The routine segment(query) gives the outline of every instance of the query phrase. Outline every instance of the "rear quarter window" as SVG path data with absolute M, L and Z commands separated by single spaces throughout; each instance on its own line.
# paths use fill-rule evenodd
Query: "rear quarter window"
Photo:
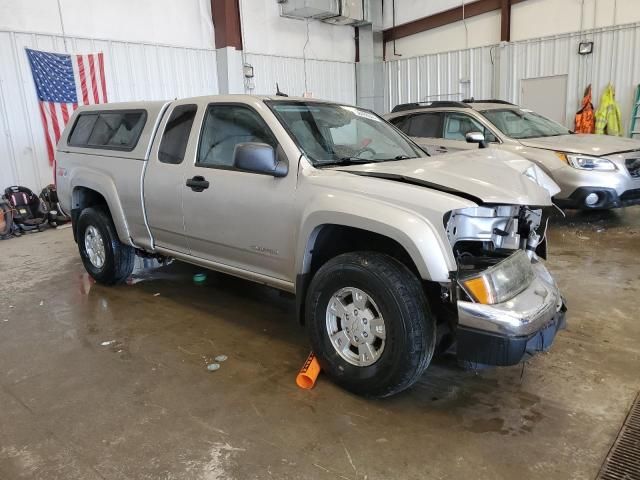
M 407 134 L 414 137 L 441 138 L 441 119 L 442 113 L 425 113 L 417 114 L 411 117 L 409 125 L 407 127 Z
M 123 111 L 111 110 L 113 111 L 81 113 L 76 120 L 68 140 L 68 145 L 77 147 L 131 151 L 135 148 L 137 144 L 147 119 L 146 110 L 129 110 Z
M 189 137 L 197 110 L 197 106 L 193 104 L 179 105 L 173 110 L 165 128 L 158 153 L 159 160 L 164 163 L 176 164 L 180 164 L 184 158 L 188 142 Z

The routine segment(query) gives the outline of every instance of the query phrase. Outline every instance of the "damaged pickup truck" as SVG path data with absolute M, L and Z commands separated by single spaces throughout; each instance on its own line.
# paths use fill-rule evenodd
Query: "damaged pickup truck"
M 168 102 L 142 102 L 79 107 L 69 122 L 57 147 L 57 185 L 62 206 L 73 218 L 73 231 L 85 269 L 101 284 L 118 284 L 131 274 L 136 255 L 170 257 L 294 293 L 299 317 L 308 329 L 311 344 L 325 372 L 339 385 L 359 394 L 384 397 L 410 387 L 426 369 L 435 353 L 454 347 L 459 360 L 480 364 L 514 365 L 530 354 L 549 348 L 558 330 L 564 326 L 565 306 L 555 281 L 545 267 L 546 245 L 544 209 L 558 188 L 536 165 L 513 154 L 487 148 L 431 158 L 401 132 L 367 109 L 306 99 L 238 95 L 200 97 Z

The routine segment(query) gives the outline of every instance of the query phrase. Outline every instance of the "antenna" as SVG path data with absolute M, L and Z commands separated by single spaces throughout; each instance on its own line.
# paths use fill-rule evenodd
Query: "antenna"
M 276 96 L 288 97 L 288 95 L 280 91 L 278 83 L 276 81 Z

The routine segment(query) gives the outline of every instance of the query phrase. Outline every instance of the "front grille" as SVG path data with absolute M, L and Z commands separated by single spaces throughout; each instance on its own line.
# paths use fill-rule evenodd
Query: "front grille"
M 598 480 L 636 480 L 640 478 L 640 393 L 636 398 L 626 419 L 612 447 L 607 456 L 598 476 Z
M 629 172 L 630 176 L 634 178 L 640 178 L 640 158 L 629 158 L 625 160 L 626 167 Z

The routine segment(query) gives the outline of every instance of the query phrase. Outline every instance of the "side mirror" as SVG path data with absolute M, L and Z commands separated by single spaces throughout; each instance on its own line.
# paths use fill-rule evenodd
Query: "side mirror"
M 240 143 L 236 145 L 234 152 L 234 165 L 237 169 L 249 172 L 275 176 L 273 177 L 283 177 L 287 175 L 288 171 L 288 166 L 285 162 L 277 161 L 275 150 L 270 145 L 263 143 L 249 142 L 251 143 Z
M 486 143 L 484 135 L 480 132 L 468 132 L 465 137 L 467 143 L 475 143 L 479 144 L 479 148 L 487 148 L 487 143 Z

